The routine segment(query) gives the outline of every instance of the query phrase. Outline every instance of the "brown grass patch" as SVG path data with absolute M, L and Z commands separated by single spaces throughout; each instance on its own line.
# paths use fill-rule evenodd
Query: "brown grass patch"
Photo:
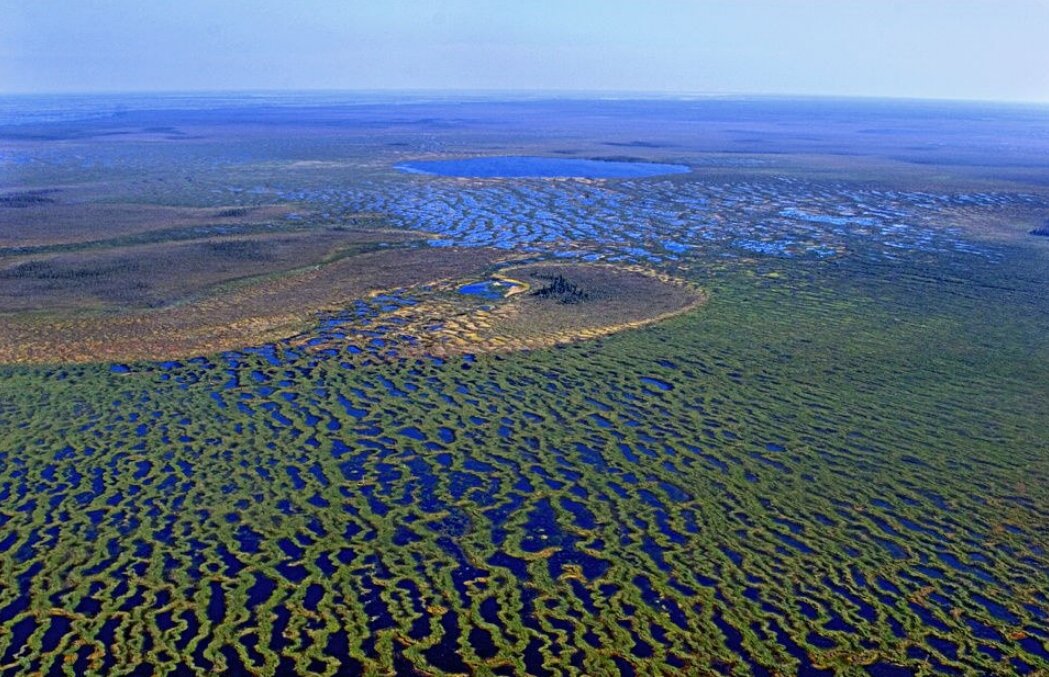
M 47 201 L 58 196 L 42 193 L 46 198 L 39 202 L 31 201 L 20 208 L 0 208 L 0 247 L 22 247 L 91 242 L 161 230 L 211 225 L 226 225 L 283 221 L 286 215 L 295 209 L 289 205 L 274 205 L 254 207 L 187 208 L 140 204 L 108 204 L 102 203 L 68 204 Z M 18 196 L 26 192 L 11 195 Z
M 385 243 L 397 243 L 421 237 L 408 232 L 372 231 L 349 231 L 319 228 L 302 231 L 272 233 L 88 250 L 66 253 L 0 259 L 0 313 L 35 311 L 93 311 L 120 312 L 173 305 L 201 296 L 218 285 L 261 278 L 309 265 L 315 265 Z
M 344 307 L 347 302 L 377 291 L 478 274 L 506 253 L 486 249 L 410 248 L 383 250 L 354 255 L 249 284 L 245 284 L 181 304 L 157 309 L 126 312 L 71 315 L 23 313 L 6 316 L 0 324 L 0 362 L 16 363 L 104 362 L 185 358 L 262 343 L 293 335 L 307 327 L 317 312 Z
M 522 290 L 486 309 L 468 308 L 462 302 L 434 300 L 405 311 L 409 325 L 404 328 L 405 333 L 415 333 L 421 338 L 416 350 L 438 355 L 450 355 L 466 352 L 497 352 L 542 348 L 605 336 L 629 329 L 642 327 L 688 311 L 702 304 L 707 298 L 704 292 L 689 283 L 639 267 L 587 264 L 540 263 L 506 268 L 500 271 L 502 277 L 520 283 Z M 537 294 L 559 277 L 578 293 L 574 294 Z M 427 332 L 415 329 L 436 323 L 444 324 L 438 332 Z

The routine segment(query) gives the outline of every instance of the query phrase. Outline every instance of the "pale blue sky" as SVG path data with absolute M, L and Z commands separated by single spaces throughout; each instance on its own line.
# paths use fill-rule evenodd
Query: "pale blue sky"
M 1049 103 L 1049 0 L 488 0 L 0 0 L 0 92 L 21 92 L 270 89 L 371 89 L 540 90 L 851 95 L 1041 101 Z

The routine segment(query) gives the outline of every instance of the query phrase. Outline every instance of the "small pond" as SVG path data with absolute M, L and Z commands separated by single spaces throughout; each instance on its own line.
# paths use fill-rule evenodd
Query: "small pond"
M 498 280 L 485 280 L 464 285 L 458 288 L 459 293 L 466 295 L 478 297 L 489 300 L 497 300 L 503 298 L 514 285 Z

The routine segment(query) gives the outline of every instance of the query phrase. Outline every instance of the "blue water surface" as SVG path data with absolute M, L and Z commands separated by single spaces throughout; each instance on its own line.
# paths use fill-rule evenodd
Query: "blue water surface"
M 498 284 L 494 281 L 489 280 L 464 285 L 458 288 L 459 293 L 466 295 L 475 296 L 485 299 L 492 300 L 497 300 L 503 298 L 506 292 L 506 286 Z
M 396 168 L 404 172 L 461 177 L 486 178 L 632 178 L 685 173 L 690 171 L 687 165 L 669 164 L 529 156 L 499 156 L 425 161 L 411 161 L 400 164 Z

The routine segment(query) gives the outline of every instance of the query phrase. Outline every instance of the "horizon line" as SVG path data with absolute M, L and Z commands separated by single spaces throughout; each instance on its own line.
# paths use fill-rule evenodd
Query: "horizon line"
M 1049 106 L 1049 99 L 1010 99 L 906 96 L 902 95 L 812 93 L 782 93 L 595 89 L 544 89 L 536 88 L 514 89 L 488 88 L 242 88 L 233 89 L 210 88 L 206 89 L 118 89 L 78 90 L 0 91 L 0 98 L 123 96 L 165 96 L 278 95 L 359 94 L 392 96 L 405 95 L 418 96 L 422 95 L 450 97 L 465 96 L 486 99 L 502 97 L 521 98 L 578 99 L 657 100 L 717 99 L 842 100 L 952 103 L 957 104 L 990 104 L 1044 107 Z

